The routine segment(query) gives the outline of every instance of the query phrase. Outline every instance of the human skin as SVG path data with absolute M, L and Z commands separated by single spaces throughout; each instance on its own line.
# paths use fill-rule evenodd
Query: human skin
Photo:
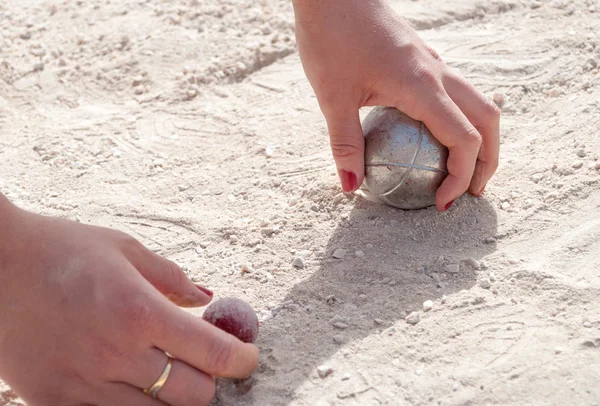
M 176 264 L 153 253 L 129 235 L 117 231 L 21 211 L 0 194 L 0 375 L 30 406 L 95 405 L 207 405 L 215 393 L 214 377 L 247 377 L 258 366 L 258 350 L 256 346 L 244 343 L 181 308 L 207 305 L 213 296 L 211 292 L 192 283 Z M 364 172 L 364 147 L 358 113 L 360 106 L 390 105 L 425 123 L 439 140 L 450 149 L 449 175 L 438 191 L 436 205 L 442 211 L 466 190 L 479 196 L 497 167 L 500 115 L 497 108 L 474 88 L 449 69 L 402 19 L 381 0 L 294 0 L 297 40 L 307 77 L 314 89 L 328 126 L 333 154 L 344 190 L 353 192 L 362 183 Z M 167 361 L 166 350 L 176 358 L 171 375 L 155 401 L 142 393 L 159 376 Z
M 407 22 L 391 9 L 386 0 L 294 0 L 297 42 L 306 75 L 314 90 L 328 126 L 332 151 L 344 192 L 352 192 L 360 186 L 364 177 L 364 142 L 359 116 L 359 108 L 366 106 L 394 106 L 414 119 L 423 122 L 437 139 L 449 149 L 448 169 L 450 173 L 437 191 L 436 204 L 439 211 L 447 210 L 452 202 L 467 191 L 479 197 L 498 166 L 500 113 L 497 106 L 445 64 L 436 52 L 423 41 Z

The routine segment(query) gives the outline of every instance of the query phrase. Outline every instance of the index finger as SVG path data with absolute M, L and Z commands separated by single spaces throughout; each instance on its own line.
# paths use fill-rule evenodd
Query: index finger
M 251 375 L 258 365 L 259 357 L 259 351 L 255 345 L 242 342 L 234 336 L 229 334 L 198 317 L 168 303 L 164 312 L 164 325 L 159 334 L 154 337 L 153 344 L 157 347 L 201 371 L 216 377 L 233 378 L 245 378 Z

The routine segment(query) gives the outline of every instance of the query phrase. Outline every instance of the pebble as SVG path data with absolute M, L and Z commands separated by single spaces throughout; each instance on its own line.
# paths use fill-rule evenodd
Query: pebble
M 578 157 L 582 158 L 586 156 L 587 154 L 585 150 L 583 149 L 578 149 L 576 153 Z
M 333 199 L 333 203 L 334 205 L 338 205 L 344 198 L 344 194 L 342 193 L 338 193 Z
M 293 197 L 289 200 L 289 203 L 288 203 L 290 207 L 295 206 L 299 202 L 297 198 Z
M 497 279 L 494 273 L 492 272 L 489 273 L 489 278 L 491 282 L 495 282 Z
M 317 371 L 318 375 L 320 378 L 324 378 L 331 374 L 333 372 L 333 368 L 331 366 L 327 365 L 323 365 L 318 367 L 317 366 Z
M 434 304 L 433 301 L 429 300 L 423 303 L 423 311 L 425 312 L 429 311 L 433 308 Z
M 305 267 L 305 265 L 304 261 L 302 257 L 295 257 L 292 263 L 292 266 L 301 269 Z
M 600 170 L 600 162 L 596 162 L 598 163 L 595 163 L 594 168 L 596 170 Z
M 537 184 L 538 183 L 542 180 L 544 179 L 544 174 L 540 173 L 536 173 L 536 174 L 531 175 L 531 180 L 535 183 Z
M 340 321 L 333 323 L 333 327 L 334 327 L 338 329 L 343 330 L 348 328 L 348 325 Z
M 341 335 L 334 335 L 333 338 L 333 342 L 337 344 L 343 344 L 344 340 L 344 337 Z
M 445 304 L 447 300 L 447 296 L 443 295 L 441 299 L 441 303 L 444 304 Z
M 434 273 L 431 274 L 431 276 L 436 284 L 437 287 L 442 287 L 442 283 L 440 278 L 438 274 L 434 272 Z
M 464 260 L 464 263 L 472 268 L 476 270 L 480 269 L 480 263 L 474 258 L 469 258 Z
M 420 312 L 412 312 L 412 313 L 408 315 L 405 319 L 405 320 L 408 324 L 415 325 L 420 322 Z
M 494 93 L 492 98 L 493 102 L 498 106 L 496 107 L 502 108 L 505 103 L 505 95 L 501 93 Z
M 385 323 L 384 320 L 377 318 L 376 319 L 375 317 L 374 322 L 379 325 L 383 325 Z
M 572 168 L 576 169 L 580 169 L 583 165 L 583 162 L 581 161 L 577 161 L 572 164 Z
M 592 326 L 591 322 L 587 321 L 583 323 L 583 327 L 586 328 L 591 328 Z
M 242 264 L 241 266 L 241 270 L 242 274 L 247 273 L 251 274 L 256 272 L 255 271 L 251 266 L 250 266 L 246 264 Z
M 363 251 L 359 250 L 355 252 L 355 256 L 359 258 L 363 258 L 365 255 L 365 253 Z
M 453 273 L 453 274 L 461 272 L 460 271 L 460 266 L 457 264 L 450 264 L 445 266 L 445 272 L 449 273 Z
M 548 97 L 554 98 L 558 97 L 560 94 L 560 90 L 556 88 L 555 88 L 551 90 L 550 91 L 548 95 L 550 96 Z
M 332 256 L 337 259 L 342 259 L 344 258 L 346 254 L 346 250 L 340 248 L 335 250 Z
M 554 351 L 556 353 L 554 354 L 559 354 L 563 352 L 563 349 L 560 347 L 556 347 Z
M 484 289 L 489 289 L 491 287 L 491 283 L 490 279 L 485 278 L 480 281 L 479 286 Z
M 230 234 L 229 239 L 230 242 L 235 244 L 236 243 L 239 241 L 237 236 L 235 235 L 231 235 Z
M 33 65 L 33 72 L 39 72 L 44 70 L 44 63 L 40 62 Z
M 489 237 L 485 238 L 484 242 L 487 244 L 491 244 L 496 243 L 497 240 L 493 237 Z
M 509 202 L 503 202 L 501 205 L 502 210 L 508 210 L 511 206 Z
M 329 320 L 329 324 L 333 325 L 338 322 L 343 322 L 344 320 L 341 316 L 337 315 L 335 315 Z

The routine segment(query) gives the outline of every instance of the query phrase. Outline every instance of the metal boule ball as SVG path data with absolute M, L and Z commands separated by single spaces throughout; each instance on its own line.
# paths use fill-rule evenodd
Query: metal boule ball
M 447 169 L 448 149 L 437 140 L 422 122 L 413 119 L 395 108 L 389 107 L 375 107 L 363 121 L 362 126 L 365 139 L 365 186 L 376 199 L 390 206 L 402 209 L 421 209 L 435 205 L 436 191 L 448 174 Z

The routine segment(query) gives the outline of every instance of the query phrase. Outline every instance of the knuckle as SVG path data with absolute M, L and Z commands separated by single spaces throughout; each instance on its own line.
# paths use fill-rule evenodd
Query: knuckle
M 475 147 L 479 148 L 481 146 L 482 142 L 482 137 L 479 132 L 475 127 L 471 127 L 466 133 L 464 138 L 464 142 L 469 146 Z
M 483 107 L 483 115 L 488 118 L 495 121 L 500 119 L 501 115 L 501 109 L 491 100 L 487 98 L 486 97 L 486 102 Z
M 171 281 L 173 286 L 176 287 L 181 286 L 185 283 L 187 278 L 179 266 L 173 262 L 169 260 L 165 259 L 164 272 L 167 278 Z
M 215 375 L 219 375 L 223 376 L 227 374 L 231 367 L 233 359 L 233 338 L 226 333 L 215 338 L 210 346 L 209 346 L 207 354 L 208 357 L 207 362 L 208 366 L 211 368 Z
M 362 155 L 362 149 L 357 145 L 346 140 L 342 137 L 332 135 L 331 147 L 334 157 L 339 159 L 343 159 L 356 156 L 358 155 Z
M 430 68 L 422 65 L 419 65 L 413 69 L 413 74 L 415 79 L 423 85 L 428 87 L 441 88 L 440 81 L 437 74 Z
M 163 323 L 155 323 L 153 313 L 150 307 L 152 304 L 142 297 L 136 298 L 135 297 L 130 299 L 121 299 L 120 304 L 121 319 L 127 330 L 132 331 L 155 331 L 157 326 L 159 326 Z

